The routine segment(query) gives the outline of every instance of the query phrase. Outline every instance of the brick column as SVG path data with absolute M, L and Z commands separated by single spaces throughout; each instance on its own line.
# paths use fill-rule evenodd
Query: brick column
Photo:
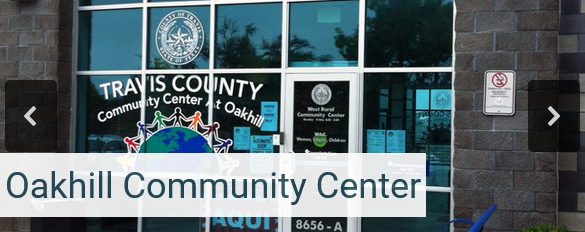
M 519 231 L 533 225 L 544 223 L 556 223 L 557 192 L 556 153 L 534 153 L 527 150 L 527 85 L 530 80 L 549 80 L 558 78 L 558 64 L 557 42 L 559 15 L 559 5 L 557 0 L 456 0 L 455 4 L 457 12 L 455 24 L 455 63 L 454 86 L 455 91 L 453 179 L 454 217 L 476 220 L 493 204 L 497 205 L 498 209 L 486 225 L 486 229 L 496 231 Z M 485 71 L 490 69 L 516 70 L 517 76 L 516 113 L 512 116 L 485 116 L 482 111 L 483 107 L 483 76 Z M 465 231 L 466 225 L 457 223 L 455 231 Z
M 561 0 L 561 18 L 559 30 L 559 56 L 560 60 L 559 75 L 559 79 L 579 80 L 581 85 L 581 92 L 585 92 L 585 50 L 585 2 L 581 0 Z M 572 231 L 585 231 L 585 149 L 582 148 L 579 153 L 559 153 L 559 190 L 558 202 L 559 217 L 558 215 L 559 224 L 564 224 Z M 585 119 L 582 113 L 580 131 L 585 133 Z M 585 112 L 585 108 L 581 108 L 581 112 Z M 583 134 L 581 138 L 585 138 Z
M 59 129 L 58 134 L 58 152 L 70 152 L 71 109 L 72 41 L 73 17 L 73 0 L 50 0 L 18 1 L 0 0 L 0 132 L 0 152 L 5 152 L 4 135 L 4 116 L 5 82 L 12 79 L 45 80 L 55 80 L 58 84 Z M 30 218 L 0 218 L 0 231 L 30 231 Z

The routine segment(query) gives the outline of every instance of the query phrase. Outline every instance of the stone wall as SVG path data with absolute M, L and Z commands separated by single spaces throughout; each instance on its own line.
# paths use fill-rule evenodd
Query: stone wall
M 58 84 L 58 115 L 59 119 L 58 142 L 58 152 L 70 152 L 71 107 L 72 45 L 73 13 L 73 0 L 50 0 L 18 1 L 0 0 L 0 132 L 4 131 L 5 125 L 4 114 L 5 84 L 7 80 L 25 79 L 32 80 L 55 80 Z M 0 231 L 30 231 L 30 218 L 0 218 Z M 5 152 L 4 143 L 4 132 L 0 134 L 0 152 Z
M 585 2 L 581 0 L 561 0 L 561 14 L 559 32 L 559 57 L 560 61 L 559 74 L 559 79 L 579 80 L 581 85 L 581 92 L 585 92 Z M 577 153 L 559 153 L 559 202 L 558 206 L 559 214 L 559 224 L 565 224 L 570 229 L 574 231 L 585 231 L 585 152 Z M 585 132 L 585 118 L 582 114 L 580 131 Z M 585 151 L 583 148 L 585 136 L 582 135 L 582 147 L 581 151 Z M 582 111 L 585 111 L 582 103 Z
M 557 174 L 556 153 L 533 153 L 528 150 L 527 133 L 527 85 L 530 80 L 558 80 L 558 42 L 559 4 L 557 0 L 454 0 L 457 12 L 455 23 L 455 59 L 454 90 L 455 90 L 453 179 L 454 217 L 477 220 L 493 203 L 497 205 L 498 209 L 486 224 L 486 231 L 519 231 L 533 225 L 543 223 L 556 223 L 557 195 Z M 485 71 L 490 69 L 501 70 L 516 70 L 517 76 L 516 113 L 512 116 L 485 116 L 482 111 L 483 107 L 483 76 Z M 456 224 L 456 231 L 465 231 L 466 224 Z

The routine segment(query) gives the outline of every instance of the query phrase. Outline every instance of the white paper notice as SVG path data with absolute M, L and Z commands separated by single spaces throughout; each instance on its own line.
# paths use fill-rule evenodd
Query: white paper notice
M 501 115 L 510 116 L 515 113 L 515 109 L 516 75 L 514 71 L 499 71 L 491 70 L 485 72 L 484 79 L 484 106 L 483 110 L 485 115 Z

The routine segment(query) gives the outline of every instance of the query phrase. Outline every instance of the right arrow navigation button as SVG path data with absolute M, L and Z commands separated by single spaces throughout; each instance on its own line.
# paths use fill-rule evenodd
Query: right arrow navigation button
M 528 82 L 528 147 L 531 152 L 575 152 L 580 151 L 580 85 L 578 80 L 537 80 Z M 551 113 L 553 116 L 551 120 Z
M 560 118 L 560 114 L 556 112 L 552 106 L 549 106 L 548 109 L 554 116 L 548 123 L 549 126 L 551 126 Z

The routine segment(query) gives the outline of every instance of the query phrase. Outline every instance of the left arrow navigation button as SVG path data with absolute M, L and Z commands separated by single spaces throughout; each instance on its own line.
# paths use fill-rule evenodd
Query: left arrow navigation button
M 49 80 L 8 80 L 5 86 L 5 118 L 6 122 L 4 131 L 5 135 L 4 141 L 6 150 L 10 152 L 53 152 L 57 151 L 57 85 L 55 81 Z
M 33 105 L 30 110 L 24 115 L 24 118 L 33 126 L 37 125 L 36 124 L 36 122 L 31 118 L 32 112 L 33 114 L 36 109 L 35 105 L 34 107 Z

